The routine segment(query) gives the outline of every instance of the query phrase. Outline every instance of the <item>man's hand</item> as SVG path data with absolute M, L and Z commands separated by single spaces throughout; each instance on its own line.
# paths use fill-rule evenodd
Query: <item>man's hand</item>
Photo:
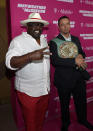
M 51 53 L 49 52 L 43 52 L 47 49 L 49 48 L 47 47 L 43 48 L 32 52 L 30 53 L 29 54 L 29 60 L 31 61 L 35 60 L 39 60 L 43 59 L 44 55 L 51 55 Z
M 77 57 L 80 58 L 84 59 L 82 55 L 80 54 L 79 53 Z
M 76 65 L 80 68 L 81 67 L 85 70 L 87 67 L 87 62 L 86 64 L 85 60 L 81 54 L 79 54 L 75 59 Z
M 46 48 L 43 48 L 39 50 L 34 51 L 30 53 L 26 54 L 22 56 L 13 56 L 10 61 L 10 64 L 12 68 L 21 68 L 30 62 L 35 60 L 39 60 L 43 59 L 44 55 L 51 55 L 51 53 L 49 52 L 44 52 L 47 48 L 48 50 L 48 47 L 44 47 Z

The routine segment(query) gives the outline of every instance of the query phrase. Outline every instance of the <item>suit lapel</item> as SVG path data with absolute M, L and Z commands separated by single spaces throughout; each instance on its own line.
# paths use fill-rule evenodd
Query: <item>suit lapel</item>
M 64 37 L 60 34 L 56 37 L 58 38 L 65 41 Z
M 65 41 L 64 37 L 60 34 L 56 37 L 58 38 Z M 73 36 L 71 34 L 71 41 L 75 43 L 75 40 Z
M 75 40 L 73 36 L 71 34 L 71 41 L 75 43 Z

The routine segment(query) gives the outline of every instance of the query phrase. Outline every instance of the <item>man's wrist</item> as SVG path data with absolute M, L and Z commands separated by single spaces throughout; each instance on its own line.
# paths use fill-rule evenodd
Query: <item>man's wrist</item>
M 27 54 L 27 62 L 30 63 L 32 62 L 31 53 Z

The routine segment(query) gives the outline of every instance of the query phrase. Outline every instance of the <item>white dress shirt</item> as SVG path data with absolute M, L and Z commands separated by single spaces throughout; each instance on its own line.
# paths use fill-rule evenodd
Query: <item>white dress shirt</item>
M 22 34 L 16 37 L 11 41 L 8 51 L 6 55 L 6 65 L 9 69 L 14 70 L 18 70 L 16 71 L 15 82 L 15 87 L 17 91 L 23 92 L 30 96 L 37 97 L 48 94 L 48 93 L 50 90 L 50 57 L 47 55 L 44 56 L 43 60 L 31 61 L 33 62 L 29 63 L 22 68 L 20 69 L 12 68 L 10 64 L 10 61 L 13 56 L 21 56 L 28 53 L 48 46 L 47 43 L 46 39 L 41 34 L 40 41 L 40 46 L 37 42 L 31 35 L 27 34 L 27 32 L 23 32 Z
M 68 38 L 61 34 L 64 38 L 66 41 L 71 41 L 71 36 L 70 33 Z

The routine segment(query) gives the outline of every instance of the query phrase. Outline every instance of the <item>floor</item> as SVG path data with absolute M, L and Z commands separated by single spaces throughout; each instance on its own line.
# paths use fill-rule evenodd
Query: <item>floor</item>
M 75 113 L 76 112 L 72 110 L 70 113 L 71 117 L 71 123 L 69 127 L 68 131 L 92 131 L 88 129 L 81 125 L 77 122 L 77 118 Z M 60 131 L 61 123 L 61 122 L 60 118 L 56 118 L 58 119 L 55 119 L 49 122 L 49 121 L 45 123 L 44 130 L 44 131 Z M 87 105 L 88 109 L 87 107 L 88 116 L 88 120 L 93 126 L 93 102 L 91 102 L 87 104 L 88 106 Z M 48 126 L 48 130 L 47 129 Z
M 4 105 L 0 105 L 0 131 L 16 131 L 16 127 L 15 123 L 13 119 L 11 105 L 10 104 L 6 104 Z
M 0 105 L 0 131 L 15 131 L 17 130 L 15 124 L 14 120 L 13 119 L 12 113 L 11 106 L 10 104 L 5 104 L 7 105 Z M 49 122 L 46 122 L 44 127 L 44 131 L 53 131 L 51 130 L 56 131 L 60 131 L 60 125 L 61 127 L 60 118 L 56 118 L 56 119 L 48 121 Z M 78 124 L 76 120 L 76 116 L 74 111 L 72 111 L 71 114 L 72 123 L 69 127 L 69 131 L 89 131 L 89 130 L 82 126 Z M 88 104 L 88 119 L 93 125 L 93 102 L 92 102 Z

